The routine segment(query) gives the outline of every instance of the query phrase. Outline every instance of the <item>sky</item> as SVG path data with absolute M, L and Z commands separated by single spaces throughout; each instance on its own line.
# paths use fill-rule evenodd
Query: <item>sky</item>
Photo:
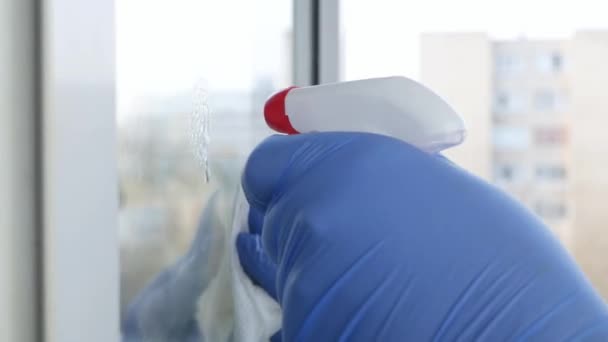
M 284 80 L 288 62 L 289 34 L 292 23 L 291 0 L 116 0 L 117 69 L 119 118 L 132 112 L 138 102 L 150 96 L 166 96 L 189 89 L 202 82 L 211 89 L 221 91 L 250 89 L 255 79 L 262 77 Z M 608 5 L 601 0 L 420 0 L 416 1 L 394 0 L 342 0 L 340 4 L 340 24 L 344 41 L 343 71 L 346 79 L 393 75 L 404 75 L 416 79 L 418 75 L 418 35 L 422 32 L 482 31 L 499 38 L 531 37 L 551 38 L 567 36 L 576 30 L 585 29 L 608 28 Z
M 341 21 L 344 32 L 345 45 L 344 68 L 346 78 L 360 78 L 396 74 L 417 78 L 419 61 L 419 34 L 423 32 L 456 32 L 469 31 L 486 32 L 493 38 L 512 39 L 524 36 L 531 38 L 561 38 L 569 36 L 576 30 L 608 28 L 608 3 L 604 0 L 429 0 L 410 1 L 395 0 L 342 0 L 341 5 Z

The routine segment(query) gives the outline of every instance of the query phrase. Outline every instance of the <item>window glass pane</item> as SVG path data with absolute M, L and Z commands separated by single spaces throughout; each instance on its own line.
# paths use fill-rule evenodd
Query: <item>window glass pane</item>
M 181 0 L 177 1 L 117 0 L 117 12 L 118 142 L 120 189 L 121 194 L 119 228 L 121 255 L 121 306 L 123 310 L 136 293 L 158 272 L 184 253 L 193 237 L 201 211 L 210 195 L 229 180 L 234 183 L 238 178 L 239 168 L 248 152 L 269 132 L 262 118 L 261 110 L 266 97 L 276 89 L 290 85 L 292 21 L 291 1 L 271 0 L 253 1 L 241 0 Z M 206 183 L 200 153 L 202 119 L 193 112 L 210 114 L 209 143 L 210 182 Z
M 608 69 L 599 67 L 608 59 L 608 25 L 603 2 L 592 0 L 557 2 L 549 0 L 528 1 L 524 0 L 455 1 L 435 0 L 408 2 L 397 0 L 347 0 L 340 3 L 343 42 L 341 46 L 342 79 L 402 75 L 423 82 L 452 104 L 468 124 L 469 130 L 464 144 L 445 152 L 452 160 L 487 180 L 501 183 L 501 187 L 529 206 L 530 210 L 555 219 L 546 221 L 572 252 L 604 296 L 608 299 L 608 273 L 599 271 L 608 269 L 608 232 L 604 228 L 608 215 L 602 203 L 608 195 L 608 184 L 605 171 L 608 166 L 600 157 L 608 152 L 608 136 L 605 132 L 608 104 L 605 86 L 608 82 Z M 556 167 L 538 165 L 549 159 Z M 529 170 L 529 177 L 521 176 L 520 170 Z M 556 188 L 564 193 L 557 194 L 551 192 Z M 551 182 L 537 182 L 542 179 L 551 179 Z

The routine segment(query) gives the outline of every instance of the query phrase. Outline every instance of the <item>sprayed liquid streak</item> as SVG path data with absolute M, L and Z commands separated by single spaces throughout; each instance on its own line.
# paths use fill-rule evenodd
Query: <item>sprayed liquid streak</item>
M 191 143 L 196 157 L 204 172 L 205 183 L 209 183 L 210 179 L 209 160 L 209 150 L 210 136 L 209 132 L 210 124 L 210 111 L 208 103 L 208 93 L 202 81 L 197 83 L 194 90 L 194 107 L 191 119 Z

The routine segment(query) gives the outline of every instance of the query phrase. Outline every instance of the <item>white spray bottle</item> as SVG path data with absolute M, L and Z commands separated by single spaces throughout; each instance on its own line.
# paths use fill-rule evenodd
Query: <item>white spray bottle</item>
M 266 121 L 271 128 L 282 133 L 292 134 L 319 131 L 350 131 L 376 133 L 390 136 L 402 140 L 427 152 L 436 152 L 461 143 L 464 139 L 466 131 L 463 119 L 444 101 L 429 89 L 414 81 L 404 77 L 385 77 L 305 87 L 290 87 L 271 96 L 267 102 L 264 111 Z

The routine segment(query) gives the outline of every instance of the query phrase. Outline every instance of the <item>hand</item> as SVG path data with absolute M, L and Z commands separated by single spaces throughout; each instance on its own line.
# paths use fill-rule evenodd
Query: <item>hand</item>
M 373 134 L 353 133 L 316 133 L 293 136 L 274 136 L 262 143 L 250 156 L 242 180 L 246 197 L 259 219 L 251 220 L 253 233 L 240 235 L 237 245 L 244 269 L 252 279 L 275 295 L 283 309 L 283 340 L 300 341 L 376 340 L 380 341 L 481 340 L 485 341 L 522 340 L 551 341 L 576 339 L 608 341 L 608 310 L 567 253 L 539 220 L 507 195 L 442 158 L 424 153 L 398 140 Z

